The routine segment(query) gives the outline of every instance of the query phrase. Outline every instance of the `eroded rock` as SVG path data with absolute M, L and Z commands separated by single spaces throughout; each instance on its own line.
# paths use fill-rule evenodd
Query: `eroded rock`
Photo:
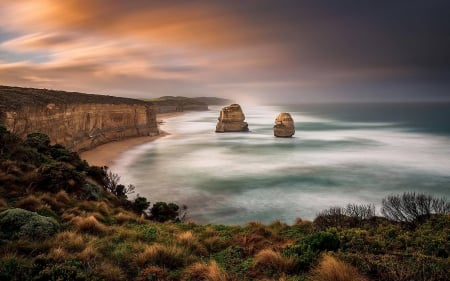
M 218 119 L 219 120 L 216 127 L 216 132 L 244 132 L 248 131 L 248 123 L 244 122 L 245 116 L 239 104 L 231 104 L 230 106 L 226 106 L 220 111 L 220 115 Z
M 276 117 L 275 122 L 275 124 L 273 128 L 274 130 L 274 136 L 279 137 L 292 137 L 295 133 L 295 129 L 294 122 L 290 114 L 291 113 L 281 113 Z

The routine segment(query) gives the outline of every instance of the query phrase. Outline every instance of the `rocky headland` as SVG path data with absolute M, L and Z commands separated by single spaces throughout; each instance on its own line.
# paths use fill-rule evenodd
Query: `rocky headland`
M 221 111 L 220 110 L 220 115 L 218 119 L 219 120 L 216 126 L 216 132 L 222 133 L 223 132 L 245 132 L 249 131 L 248 124 L 244 122 L 245 116 L 239 104 L 232 104 L 229 106 L 223 107 Z
M 4 124 L 8 130 L 23 138 L 29 133 L 36 132 L 47 134 L 50 138 L 51 142 L 60 144 L 73 151 L 84 151 L 108 142 L 134 137 L 145 136 L 155 136 L 159 134 L 156 117 L 157 109 L 152 103 L 134 99 L 51 90 L 0 86 L 0 124 Z

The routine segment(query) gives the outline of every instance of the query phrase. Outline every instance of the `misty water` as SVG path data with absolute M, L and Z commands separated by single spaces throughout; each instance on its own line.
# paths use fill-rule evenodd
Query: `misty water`
M 112 167 L 113 171 L 121 175 L 123 183 L 131 183 L 135 185 L 139 194 L 148 198 L 151 202 L 166 201 L 188 206 L 189 219 L 199 223 L 243 224 L 249 221 L 259 221 L 267 223 L 277 219 L 292 224 L 296 218 L 313 219 L 318 212 L 332 206 L 344 206 L 349 203 L 367 204 L 372 203 L 379 209 L 383 197 L 408 191 L 428 193 L 433 195 L 450 197 L 450 104 L 387 104 L 256 106 L 242 105 L 250 129 L 249 133 L 225 133 L 219 134 L 214 132 L 220 107 L 210 107 L 210 111 L 188 113 L 168 120 L 162 129 L 171 132 L 170 136 L 137 147 L 123 154 Z M 274 138 L 272 128 L 276 114 L 289 111 L 295 121 L 296 133 L 293 138 Z

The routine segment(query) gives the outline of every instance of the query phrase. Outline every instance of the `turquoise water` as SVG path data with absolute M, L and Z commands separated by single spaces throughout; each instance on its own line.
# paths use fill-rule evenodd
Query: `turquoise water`
M 249 221 L 270 222 L 277 219 L 291 224 L 297 217 L 313 219 L 318 212 L 331 206 L 343 206 L 349 203 L 374 203 L 378 208 L 382 198 L 390 194 L 408 191 L 415 191 L 450 197 L 450 140 L 450 105 L 435 104 L 411 105 L 356 104 L 352 105 L 327 105 L 265 106 L 253 107 L 242 105 L 250 129 L 250 133 L 213 133 L 220 107 L 213 107 L 208 112 L 192 112 L 170 119 L 162 128 L 173 135 L 135 148 L 123 154 L 111 169 L 122 176 L 122 182 L 135 184 L 139 193 L 153 201 L 169 201 L 187 205 L 189 209 L 189 219 L 201 223 L 243 224 Z M 277 113 L 290 111 L 296 123 L 296 135 L 292 138 L 274 138 L 271 130 Z

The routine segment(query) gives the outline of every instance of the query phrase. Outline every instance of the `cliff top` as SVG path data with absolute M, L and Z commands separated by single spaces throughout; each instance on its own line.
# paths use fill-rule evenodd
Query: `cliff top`
M 185 105 L 189 104 L 194 105 L 192 104 L 199 105 L 208 105 L 205 103 L 200 101 L 194 100 L 196 99 L 186 97 L 178 96 L 163 96 L 161 97 L 147 100 L 159 105 Z
M 149 104 L 149 102 L 135 99 L 103 95 L 88 94 L 75 92 L 70 92 L 55 90 L 41 89 L 29 88 L 2 86 L 0 85 L 0 108 L 9 109 L 18 109 L 24 106 L 28 106 L 32 105 L 35 106 L 40 105 L 45 106 L 50 103 L 61 104 L 83 104 L 87 103 L 122 104 Z

